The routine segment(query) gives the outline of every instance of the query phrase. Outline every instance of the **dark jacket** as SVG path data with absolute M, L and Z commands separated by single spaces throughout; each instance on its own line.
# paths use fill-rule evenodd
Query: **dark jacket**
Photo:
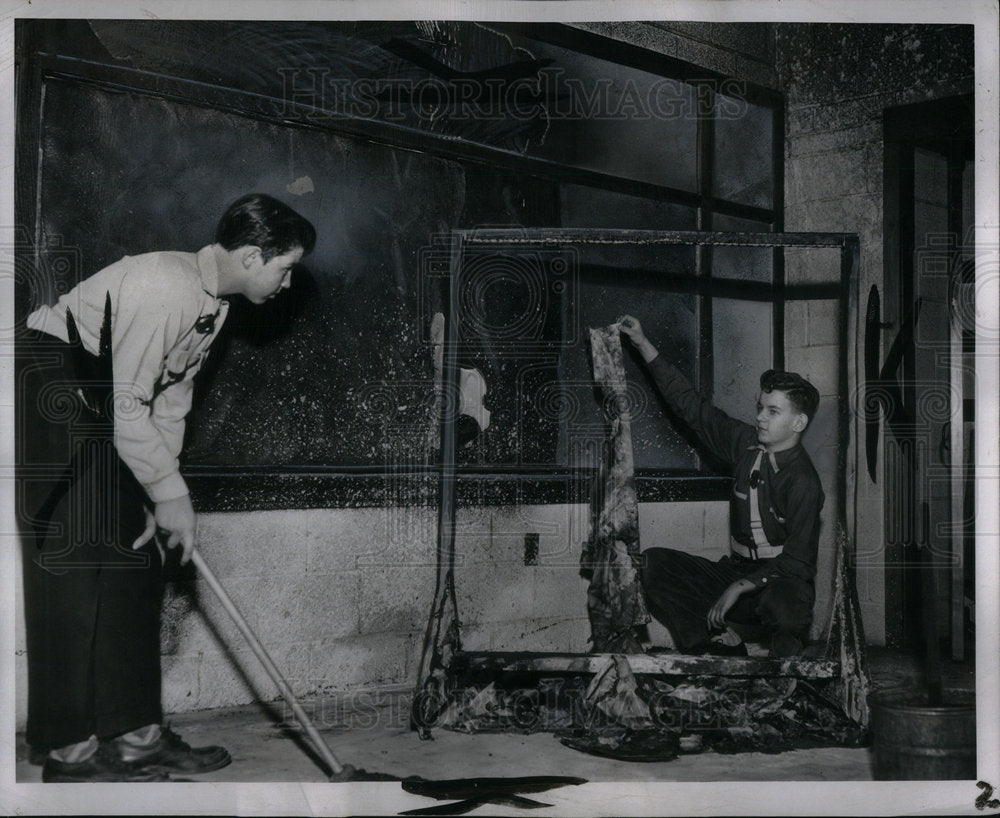
M 821 483 L 809 456 L 800 444 L 790 449 L 763 456 L 757 490 L 762 528 L 770 545 L 783 547 L 782 553 L 774 558 L 760 560 L 760 568 L 746 578 L 760 588 L 775 577 L 792 576 L 812 582 L 815 578 L 820 524 L 819 516 L 824 500 Z M 701 443 L 712 455 L 731 466 L 734 478 L 733 491 L 730 502 L 730 525 L 733 538 L 747 547 L 753 545 L 749 504 L 751 471 L 760 450 L 755 427 L 732 418 L 703 399 L 679 371 L 659 355 L 648 364 L 654 382 L 668 404 L 696 435 Z

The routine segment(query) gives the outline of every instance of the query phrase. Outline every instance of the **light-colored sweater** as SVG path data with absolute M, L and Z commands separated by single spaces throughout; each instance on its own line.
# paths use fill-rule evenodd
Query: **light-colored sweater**
M 229 304 L 218 298 L 218 269 L 213 246 L 206 246 L 196 253 L 160 252 L 125 257 L 94 274 L 61 297 L 55 305 L 41 307 L 30 314 L 26 326 L 68 341 L 66 310 L 71 309 L 84 347 L 96 356 L 107 294 L 111 298 L 115 439 L 116 450 L 155 503 L 183 497 L 189 491 L 179 471 L 178 457 L 183 443 L 186 416 L 191 407 L 194 378 L 225 319 Z

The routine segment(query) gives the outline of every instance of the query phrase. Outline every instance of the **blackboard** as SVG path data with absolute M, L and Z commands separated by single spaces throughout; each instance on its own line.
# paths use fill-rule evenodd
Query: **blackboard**
M 443 308 L 447 280 L 427 259 L 438 259 L 452 229 L 501 226 L 692 229 L 698 225 L 694 175 L 678 168 L 678 175 L 656 179 L 677 189 L 656 189 L 638 179 L 667 159 L 651 149 L 628 156 L 580 154 L 594 139 L 607 146 L 616 120 L 450 123 L 457 131 L 431 150 L 400 137 L 400 128 L 434 123 L 367 123 L 282 117 L 281 81 L 265 68 L 269 47 L 281 39 L 263 37 L 260 64 L 216 64 L 211 58 L 198 68 L 176 56 L 184 41 L 193 56 L 206 32 L 197 26 L 166 27 L 170 47 L 154 48 L 149 26 L 126 21 L 67 23 L 74 35 L 45 26 L 54 41 L 42 47 L 65 52 L 87 39 L 87 54 L 110 64 L 124 57 L 147 71 L 143 79 L 103 69 L 59 70 L 43 79 L 38 100 L 40 160 L 37 179 L 37 254 L 22 255 L 17 293 L 17 314 L 54 299 L 77 281 L 125 255 L 167 249 L 195 251 L 212 240 L 215 222 L 228 203 L 252 189 L 283 198 L 317 226 L 317 249 L 295 273 L 294 288 L 264 309 L 235 300 L 225 331 L 201 377 L 183 458 L 186 467 L 263 473 L 313 469 L 396 471 L 437 464 L 434 351 L 429 326 Z M 492 426 L 485 431 L 467 428 L 458 462 L 465 468 L 536 475 L 550 469 L 589 471 L 601 436 L 600 396 L 591 387 L 586 328 L 611 323 L 622 312 L 637 314 L 669 356 L 693 379 L 704 375 L 705 321 L 700 315 L 699 261 L 693 248 L 568 251 L 564 288 L 556 294 L 546 271 L 540 286 L 548 295 L 543 306 L 515 254 L 490 262 L 514 269 L 515 287 L 494 288 L 482 308 L 485 320 L 504 328 L 534 310 L 542 313 L 540 344 L 515 355 L 495 338 L 467 338 L 459 363 L 484 375 Z M 635 357 L 626 357 L 630 383 L 636 386 L 636 462 L 640 469 L 689 475 L 704 465 L 669 421 Z M 392 53 L 394 38 L 406 28 L 298 26 L 296 35 L 315 53 L 321 45 L 340 44 L 337 59 L 360 77 L 382 70 L 398 77 L 407 57 Z M 742 372 L 770 364 L 770 327 L 758 326 L 751 355 L 738 331 L 716 341 L 716 372 L 725 372 L 726 349 L 734 349 Z M 577 80 L 595 72 L 587 57 L 517 38 L 517 55 L 528 48 Z M 228 48 L 262 35 L 254 24 L 229 24 L 215 33 Z M 689 87 L 635 74 L 683 107 L 694 104 Z M 692 130 L 687 120 L 678 120 L 675 144 L 681 164 L 693 168 Z M 770 264 L 745 254 L 727 262 L 749 268 L 738 277 L 767 282 Z M 509 155 L 512 150 L 546 160 L 526 172 Z M 39 160 L 28 141 L 18 147 L 22 167 Z M 238 106 L 219 89 L 240 83 Z M 580 137 L 580 127 L 598 128 L 601 138 Z M 115 78 L 148 87 L 141 91 L 121 88 Z M 292 60 L 300 73 L 309 67 L 306 55 Z

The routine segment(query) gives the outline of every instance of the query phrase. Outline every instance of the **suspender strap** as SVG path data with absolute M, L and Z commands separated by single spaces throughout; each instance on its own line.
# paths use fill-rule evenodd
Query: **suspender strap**
M 735 539 L 731 538 L 731 551 L 746 559 L 754 561 L 761 559 L 770 559 L 779 556 L 783 551 L 783 546 L 758 546 L 752 550 Z
M 761 520 L 758 489 L 760 471 L 764 450 L 759 450 L 751 471 L 751 478 L 749 486 L 749 503 L 751 531 L 755 546 L 759 549 L 763 547 L 768 547 L 769 543 L 763 529 L 763 525 Z M 757 479 L 752 478 L 756 472 Z
M 760 449 L 751 470 L 748 498 L 751 532 L 754 542 L 753 546 L 747 546 L 733 538 L 731 540 L 731 548 L 733 552 L 749 560 L 767 559 L 775 557 L 781 554 L 783 550 L 782 546 L 774 546 L 769 543 L 763 528 L 760 511 L 758 488 L 760 471 L 764 450 Z M 757 478 L 752 477 L 756 474 Z

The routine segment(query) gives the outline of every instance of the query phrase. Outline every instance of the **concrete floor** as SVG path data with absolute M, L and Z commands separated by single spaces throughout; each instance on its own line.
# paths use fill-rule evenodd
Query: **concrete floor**
M 414 775 L 432 779 L 484 776 L 577 776 L 592 782 L 646 781 L 864 781 L 872 779 L 871 752 L 869 748 L 834 748 L 791 751 L 779 754 L 722 755 L 710 752 L 681 756 L 672 762 L 638 763 L 601 758 L 566 748 L 551 734 L 466 734 L 440 729 L 433 732 L 433 741 L 423 741 L 408 728 L 409 691 L 401 690 L 362 695 L 346 706 L 343 700 L 313 701 L 303 703 L 340 761 L 358 768 L 403 777 Z M 222 744 L 229 749 L 234 762 L 222 770 L 196 777 L 199 782 L 326 782 L 327 775 L 298 731 L 290 728 L 287 707 L 280 701 L 273 703 L 172 715 L 169 722 L 191 745 Z M 919 663 L 910 655 L 875 648 L 869 653 L 873 689 L 920 684 Z M 974 667 L 970 662 L 945 664 L 942 674 L 947 687 L 974 689 Z M 29 763 L 23 735 L 18 735 L 15 778 L 19 783 L 40 782 L 40 768 Z
M 401 778 L 417 776 L 430 780 L 495 777 L 570 776 L 586 780 L 586 785 L 517 793 L 542 807 L 533 813 L 556 816 L 607 815 L 776 814 L 797 815 L 840 814 L 957 814 L 966 814 L 981 791 L 970 782 L 900 782 L 905 788 L 886 792 L 881 781 L 862 787 L 856 782 L 872 781 L 872 756 L 870 748 L 832 748 L 791 751 L 779 754 L 692 754 L 664 763 L 633 763 L 592 756 L 563 746 L 552 734 L 468 734 L 435 729 L 432 741 L 422 741 L 408 726 L 410 690 L 384 690 L 356 696 L 349 706 L 340 698 L 302 702 L 340 762 L 356 768 Z M 197 783 L 136 785 L 39 786 L 41 768 L 30 764 L 23 734 L 17 735 L 15 787 L 0 787 L 0 811 L 7 814 L 111 814 L 382 815 L 402 813 L 500 815 L 526 814 L 527 801 L 507 800 L 467 803 L 464 810 L 453 809 L 458 799 L 439 800 L 405 791 L 400 783 L 329 784 L 324 768 L 298 730 L 288 726 L 292 716 L 282 701 L 175 715 L 168 721 L 191 745 L 222 744 L 229 749 L 234 762 L 222 770 L 186 779 Z M 921 685 L 919 665 L 912 656 L 875 649 L 869 654 L 873 690 Z M 942 667 L 945 688 L 974 689 L 974 670 L 972 661 Z M 902 809 L 901 793 L 909 794 L 912 810 Z

